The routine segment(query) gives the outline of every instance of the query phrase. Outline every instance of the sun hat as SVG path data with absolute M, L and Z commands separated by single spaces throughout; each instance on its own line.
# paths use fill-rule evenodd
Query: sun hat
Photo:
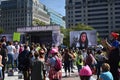
M 51 49 L 50 52 L 50 54 L 53 54 L 58 53 L 58 50 L 54 49 Z
M 92 72 L 89 66 L 88 65 L 84 66 L 79 72 L 79 75 L 82 76 L 91 76 L 92 74 Z

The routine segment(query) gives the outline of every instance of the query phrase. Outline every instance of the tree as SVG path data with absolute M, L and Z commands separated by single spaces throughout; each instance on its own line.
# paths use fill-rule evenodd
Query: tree
M 0 33 L 1 35 L 4 31 L 1 27 L 0 29 Z
M 45 22 L 43 22 L 38 19 L 33 19 L 33 21 L 32 25 L 35 26 L 45 26 L 46 25 Z
M 70 28 L 74 31 L 87 30 L 93 30 L 95 29 L 90 26 L 82 24 L 79 24 L 74 27 L 72 27 Z
M 88 30 L 93 30 L 95 29 L 90 26 L 82 24 L 79 24 L 77 25 L 67 29 L 61 28 L 61 33 L 65 34 L 64 35 L 64 37 L 63 44 L 69 46 L 70 38 L 70 34 L 69 36 L 70 31 L 75 31 Z

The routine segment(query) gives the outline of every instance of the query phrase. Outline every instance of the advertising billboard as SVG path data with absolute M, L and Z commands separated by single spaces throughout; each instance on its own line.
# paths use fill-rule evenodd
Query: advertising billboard
M 73 47 L 77 47 L 82 49 L 85 48 L 92 46 L 98 45 L 97 44 L 97 34 L 95 30 L 84 30 L 82 31 L 71 31 L 70 34 L 70 46 Z

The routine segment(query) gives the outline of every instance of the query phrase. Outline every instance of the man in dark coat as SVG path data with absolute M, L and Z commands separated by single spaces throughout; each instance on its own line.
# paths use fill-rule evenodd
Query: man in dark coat
M 18 69 L 23 72 L 24 80 L 30 80 L 29 72 L 30 66 L 29 52 L 27 49 L 27 46 L 25 44 L 24 49 L 19 55 L 18 58 Z

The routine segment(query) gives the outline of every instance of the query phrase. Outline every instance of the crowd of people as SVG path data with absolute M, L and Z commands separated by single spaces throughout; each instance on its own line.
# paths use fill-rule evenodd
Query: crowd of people
M 23 73 L 24 79 L 25 80 L 46 80 L 46 76 L 47 78 L 48 76 L 49 80 L 62 80 L 62 68 L 63 68 L 65 72 L 65 77 L 67 77 L 71 76 L 71 73 L 74 73 L 74 66 L 77 66 L 78 72 L 78 76 L 80 76 L 80 79 L 83 80 L 96 80 L 96 79 L 93 78 L 92 75 L 97 75 L 97 80 L 114 80 L 119 80 L 120 78 L 119 71 L 118 73 L 120 59 L 119 44 L 118 37 L 119 37 L 117 33 L 113 32 L 111 34 L 112 38 L 113 36 L 112 43 L 113 44 L 108 43 L 108 42 L 106 39 L 101 41 L 102 47 L 98 46 L 94 47 L 95 48 L 90 47 L 79 49 L 81 48 L 62 48 L 58 46 L 52 45 L 54 46 L 45 46 L 44 44 L 34 43 L 30 43 L 32 44 L 25 43 L 23 44 L 16 41 L 15 42 L 11 41 L 7 41 L 5 36 L 3 36 L 0 42 L 0 80 L 4 80 L 5 76 L 4 77 L 4 73 L 9 71 L 9 69 L 11 69 L 13 73 L 16 70 Z

